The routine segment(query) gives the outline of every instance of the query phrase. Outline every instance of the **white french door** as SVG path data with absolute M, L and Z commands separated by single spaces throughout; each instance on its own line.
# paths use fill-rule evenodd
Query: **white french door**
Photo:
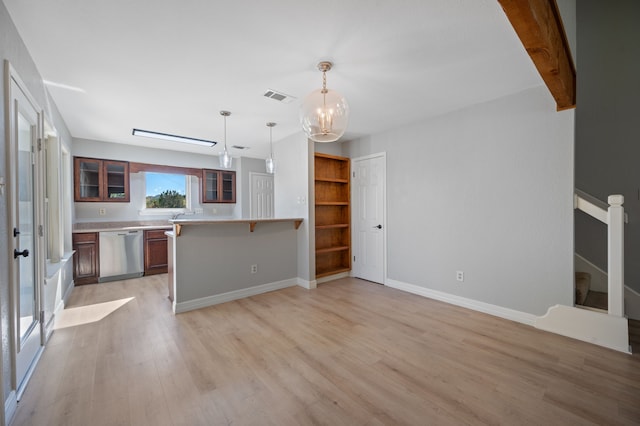
M 274 182 L 273 175 L 260 173 L 250 173 L 250 218 L 274 218 Z
M 40 186 L 39 181 L 40 155 L 38 144 L 41 137 L 41 116 L 38 108 L 21 84 L 15 73 L 9 71 L 10 77 L 10 136 L 8 146 L 9 170 L 10 213 L 9 246 L 12 259 L 10 280 L 12 300 L 11 309 L 12 340 L 14 363 L 13 385 L 20 396 L 32 366 L 42 348 L 42 325 L 40 320 L 42 283 L 43 283 L 42 241 L 40 205 L 39 200 Z
M 386 157 L 384 153 L 352 160 L 352 195 L 353 253 L 352 276 L 383 284 L 385 275 L 385 207 Z

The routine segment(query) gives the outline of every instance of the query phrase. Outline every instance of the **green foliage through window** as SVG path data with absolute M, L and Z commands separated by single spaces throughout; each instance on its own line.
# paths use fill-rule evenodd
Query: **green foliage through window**
M 146 208 L 186 208 L 186 195 L 181 194 L 174 190 L 167 190 L 155 196 L 146 196 Z
M 187 176 L 180 174 L 149 172 L 145 172 L 146 196 L 146 200 L 145 204 L 147 209 L 182 209 L 187 208 Z

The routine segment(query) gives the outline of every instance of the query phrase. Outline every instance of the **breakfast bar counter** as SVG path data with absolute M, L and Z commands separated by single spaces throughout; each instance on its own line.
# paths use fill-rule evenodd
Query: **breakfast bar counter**
M 300 218 L 252 219 L 204 219 L 200 218 L 186 219 L 181 218 L 170 221 L 173 225 L 173 232 L 168 234 L 170 241 L 169 246 L 169 292 L 173 299 L 173 312 L 179 313 L 287 287 L 297 285 L 298 243 L 298 229 L 304 219 Z

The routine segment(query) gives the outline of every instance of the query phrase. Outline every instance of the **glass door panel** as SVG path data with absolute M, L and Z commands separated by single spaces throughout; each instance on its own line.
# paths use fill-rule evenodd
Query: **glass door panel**
M 17 297 L 18 307 L 18 333 L 20 345 L 22 345 L 38 322 L 36 301 L 35 276 L 35 239 L 34 188 L 34 172 L 32 164 L 32 143 L 35 138 L 34 133 L 36 129 L 20 111 L 18 117 L 18 219 L 19 227 L 16 236 L 17 251 L 24 254 L 17 257 L 19 261 L 19 287 Z
M 85 160 L 80 160 L 78 165 L 79 171 L 79 197 L 82 199 L 89 199 L 100 198 L 100 172 L 101 162 L 99 161 Z
M 128 197 L 127 182 L 128 184 L 128 164 L 121 162 L 104 161 L 104 169 L 106 177 L 106 198 L 111 201 L 118 200 L 126 200 Z

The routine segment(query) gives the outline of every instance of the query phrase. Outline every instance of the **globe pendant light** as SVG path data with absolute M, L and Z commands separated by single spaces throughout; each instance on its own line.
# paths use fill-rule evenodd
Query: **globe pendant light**
M 266 172 L 269 174 L 274 174 L 275 172 L 275 161 L 273 157 L 272 133 L 272 128 L 277 124 L 273 122 L 269 122 L 265 124 L 269 127 L 270 137 L 270 157 L 265 160 L 266 166 Z
M 324 61 L 318 64 L 318 68 L 323 74 L 323 87 L 311 93 L 305 98 L 300 111 L 300 119 L 304 131 L 310 139 L 316 142 L 332 142 L 336 141 L 343 136 L 348 124 L 349 114 L 349 106 L 345 98 L 340 93 L 326 88 L 326 72 L 332 69 L 333 63 Z
M 219 155 L 220 167 L 227 169 L 232 168 L 232 158 L 229 152 L 227 147 L 226 126 L 226 118 L 232 114 L 228 111 L 220 111 L 220 113 L 224 118 L 224 148 L 223 152 Z

